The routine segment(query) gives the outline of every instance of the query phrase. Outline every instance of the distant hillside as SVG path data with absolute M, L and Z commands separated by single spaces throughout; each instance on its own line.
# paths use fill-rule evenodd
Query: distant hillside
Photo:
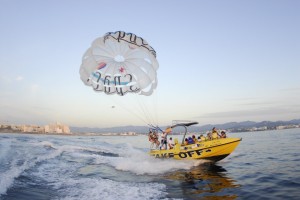
M 280 126 L 293 125 L 300 124 L 300 119 L 293 119 L 295 120 L 285 121 L 275 121 L 277 122 L 268 121 L 256 122 L 252 121 L 236 122 L 232 122 L 221 124 L 210 124 L 199 126 L 191 126 L 189 129 L 190 132 L 197 132 L 201 131 L 202 132 L 210 130 L 214 127 L 217 127 L 217 129 L 224 129 L 228 130 L 228 129 L 232 130 L 245 129 L 255 127 L 262 127 L 266 126 L 270 129 L 277 127 L 275 126 Z M 122 126 L 122 127 L 100 128 L 78 127 L 70 127 L 72 133 L 119 133 L 126 132 L 147 133 L 149 128 L 150 127 L 144 126 Z M 164 129 L 167 127 L 162 127 L 160 128 Z

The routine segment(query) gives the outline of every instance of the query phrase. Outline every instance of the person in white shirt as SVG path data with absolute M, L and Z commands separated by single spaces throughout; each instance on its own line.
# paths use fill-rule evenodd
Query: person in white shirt
M 172 140 L 172 138 L 171 136 L 168 142 L 168 145 L 169 149 L 173 149 L 174 148 L 174 144 Z
M 162 132 L 161 137 L 161 149 L 167 149 L 167 135 L 172 132 L 172 128 L 170 127 L 169 127 L 164 131 Z

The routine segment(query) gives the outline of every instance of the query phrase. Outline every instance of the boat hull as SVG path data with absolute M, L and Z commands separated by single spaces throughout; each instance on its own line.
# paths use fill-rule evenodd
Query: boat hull
M 173 149 L 165 150 L 151 150 L 149 154 L 157 158 L 171 158 L 183 160 L 188 159 L 204 159 L 216 162 L 223 159 L 233 152 L 236 147 L 237 147 L 241 140 L 241 138 L 221 138 L 223 139 L 218 139 L 201 142 L 195 143 L 197 144 L 183 145 L 185 146 L 180 145 L 176 140 L 175 142 L 175 146 Z

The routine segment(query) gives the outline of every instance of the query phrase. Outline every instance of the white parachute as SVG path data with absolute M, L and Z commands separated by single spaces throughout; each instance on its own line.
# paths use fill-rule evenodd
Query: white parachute
M 82 81 L 87 85 L 92 87 L 96 91 L 104 92 L 106 94 L 117 94 L 122 96 L 128 93 L 135 93 L 148 96 L 152 94 L 157 85 L 157 70 L 159 66 L 156 57 L 156 52 L 143 38 L 139 37 L 132 33 L 128 33 L 121 31 L 109 32 L 102 37 L 95 39 L 92 43 L 91 47 L 85 52 L 80 69 L 80 76 Z

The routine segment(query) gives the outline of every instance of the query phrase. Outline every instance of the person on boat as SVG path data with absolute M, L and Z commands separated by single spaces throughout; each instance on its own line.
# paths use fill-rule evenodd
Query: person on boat
M 194 141 L 192 137 L 188 137 L 188 144 L 194 144 Z
M 162 143 L 161 141 L 161 147 L 163 147 L 163 149 L 167 149 L 167 135 L 171 133 L 172 132 L 172 128 L 170 127 L 169 127 L 164 131 L 163 132 L 161 135 L 161 139 Z
M 185 138 L 184 144 L 182 145 L 188 145 L 189 144 L 188 139 L 189 138 Z
M 152 149 L 154 145 L 154 137 L 152 136 L 154 136 L 152 131 L 150 128 L 148 135 L 148 139 L 151 144 L 150 147 Z
M 194 136 L 196 135 L 192 135 L 192 138 L 194 142 L 195 143 L 199 142 L 198 141 L 196 137 Z
M 157 131 L 154 131 L 153 134 L 153 138 L 154 142 L 156 145 L 156 150 L 158 148 L 160 144 L 158 135 Z
M 220 138 L 226 138 L 227 137 L 225 131 L 221 131 L 221 135 Z
M 204 137 L 202 133 L 200 136 L 200 141 L 202 142 L 206 140 L 205 135 Z
M 174 148 L 174 144 L 172 140 L 172 138 L 171 136 L 168 142 L 168 145 L 169 149 L 173 149 Z
M 212 138 L 212 133 L 210 132 L 208 132 L 205 140 L 211 140 Z
M 150 148 L 153 149 L 154 144 L 156 145 L 156 149 L 159 147 L 160 143 L 158 140 L 158 137 L 157 132 L 153 131 L 154 130 L 150 130 L 148 136 L 149 140 L 151 143 L 151 144 Z
M 166 149 L 166 144 L 165 146 L 164 141 L 165 140 L 161 139 L 161 141 L 160 145 L 161 143 L 160 150 L 162 150 Z
M 161 149 L 166 149 L 167 147 L 167 135 L 164 131 L 161 135 Z
M 218 132 L 215 127 L 212 129 L 212 136 L 211 134 L 212 139 L 218 139 L 220 136 Z

